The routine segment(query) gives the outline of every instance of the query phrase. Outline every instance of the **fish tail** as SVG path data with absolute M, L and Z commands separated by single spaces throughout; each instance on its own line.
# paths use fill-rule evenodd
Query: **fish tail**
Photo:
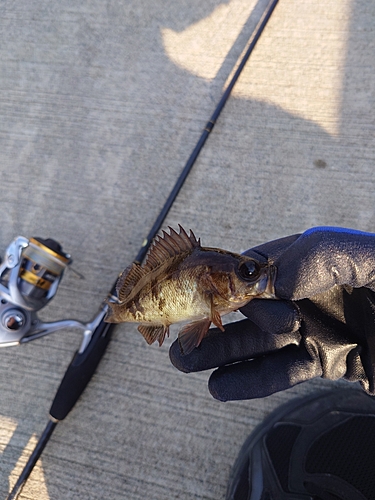
M 121 321 L 125 321 L 122 319 L 120 320 L 118 319 L 121 311 L 121 305 L 119 304 L 107 301 L 107 306 L 108 306 L 106 314 L 104 318 L 104 321 L 108 323 L 117 323 Z

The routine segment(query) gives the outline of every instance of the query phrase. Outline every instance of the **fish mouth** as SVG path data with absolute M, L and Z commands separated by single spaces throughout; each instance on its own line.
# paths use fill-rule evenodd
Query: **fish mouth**
M 250 295 L 253 299 L 255 295 L 258 298 L 276 299 L 275 290 L 275 283 L 277 271 L 276 266 L 270 265 L 262 270 L 261 275 L 252 291 L 249 295 Z
M 267 269 L 265 271 L 263 278 L 261 278 L 262 284 L 264 287 L 264 289 L 260 296 L 262 298 L 266 298 L 275 299 L 277 298 L 275 294 L 275 283 L 277 272 L 277 268 L 273 265 L 269 265 Z

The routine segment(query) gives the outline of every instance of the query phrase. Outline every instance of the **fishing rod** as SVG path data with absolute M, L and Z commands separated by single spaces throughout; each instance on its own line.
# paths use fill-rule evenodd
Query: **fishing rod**
M 79 329 L 84 333 L 80 348 L 76 352 L 64 375 L 50 408 L 48 422 L 25 466 L 6 500 L 13 500 L 17 498 L 57 426 L 70 412 L 90 381 L 108 346 L 115 324 L 104 322 L 107 306 L 106 299 L 101 305 L 97 314 L 91 322 L 85 323 L 75 320 L 63 320 L 51 323 L 44 323 L 37 317 L 36 312 L 47 304 L 54 296 L 65 269 L 71 262 L 70 255 L 63 252 L 61 245 L 52 239 L 30 238 L 17 237 L 9 246 L 0 269 L 0 346 L 7 346 L 23 344 L 67 327 Z M 251 41 L 242 59 L 198 141 L 146 238 L 143 242 L 133 262 L 141 265 L 153 240 L 158 233 L 164 221 L 215 124 L 231 92 L 277 4 L 279 0 L 271 0 L 250 39 Z M 110 300 L 116 300 L 116 280 L 108 296 Z

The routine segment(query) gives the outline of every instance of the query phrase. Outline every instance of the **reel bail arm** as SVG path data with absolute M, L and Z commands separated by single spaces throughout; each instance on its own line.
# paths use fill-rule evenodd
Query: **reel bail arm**
M 19 235 L 8 247 L 5 254 L 4 260 L 0 266 L 0 347 L 7 347 L 29 342 L 65 328 L 74 328 L 83 332 L 83 339 L 79 352 L 83 352 L 90 341 L 93 332 L 106 314 L 106 303 L 91 322 L 86 323 L 73 319 L 68 319 L 52 322 L 44 322 L 38 318 L 37 311 L 44 307 L 55 295 L 65 269 L 72 261 L 70 255 L 63 252 L 60 244 L 53 239 L 32 238 L 28 239 Z

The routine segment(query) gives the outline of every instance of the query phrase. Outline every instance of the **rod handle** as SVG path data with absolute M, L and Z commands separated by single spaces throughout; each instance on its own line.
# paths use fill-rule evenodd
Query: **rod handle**
M 98 326 L 94 331 L 90 342 L 83 353 L 76 352 L 70 364 L 67 369 L 58 389 L 50 409 L 50 417 L 57 421 L 63 420 L 72 409 L 91 379 L 106 349 L 111 337 L 113 329 L 115 325 L 101 321 Z

